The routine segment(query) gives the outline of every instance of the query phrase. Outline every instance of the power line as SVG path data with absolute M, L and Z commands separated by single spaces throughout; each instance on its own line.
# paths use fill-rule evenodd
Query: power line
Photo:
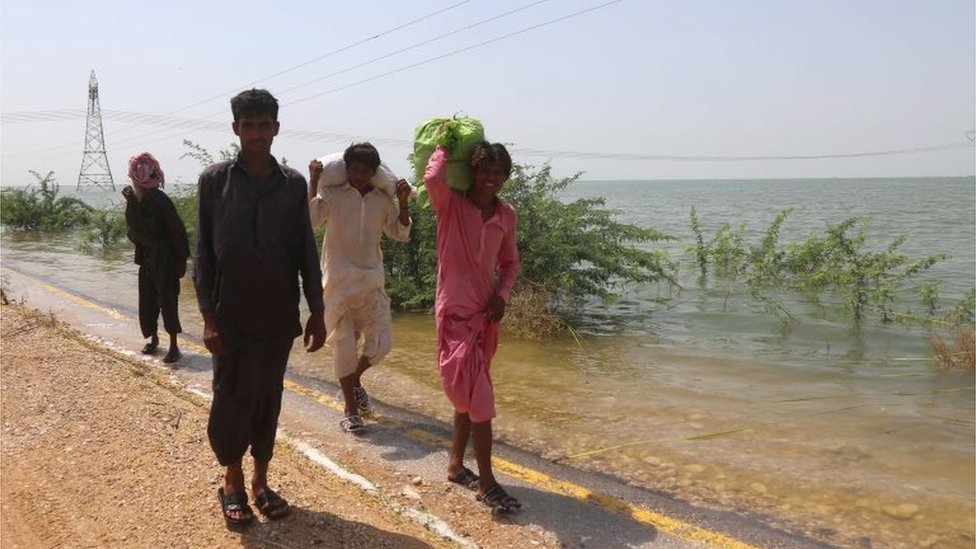
M 87 112 L 82 109 L 63 109 L 61 110 L 27 111 L 8 113 L 0 113 L 0 120 L 4 123 L 26 123 L 50 121 L 57 121 L 83 118 L 87 116 Z
M 405 52 L 457 34 L 516 13 L 546 2 L 551 0 L 537 0 L 537 1 L 479 21 L 475 23 L 458 28 L 429 39 L 423 41 L 354 65 L 333 73 L 311 80 L 283 90 L 279 90 L 278 93 L 284 94 L 306 86 L 373 63 L 383 59 L 397 55 Z
M 172 114 L 218 99 L 222 99 L 242 89 L 271 79 L 315 63 L 337 54 L 359 46 L 385 35 L 398 31 L 435 16 L 466 4 L 474 0 L 464 0 L 447 7 L 424 15 L 371 36 L 349 45 L 331 51 L 314 58 L 243 85 L 227 92 L 212 96 L 185 107 L 166 113 Z
M 974 147 L 974 142 L 959 142 L 921 147 L 842 153 L 781 155 L 681 155 L 659 154 L 603 153 L 550 150 L 513 147 L 513 150 L 528 156 L 604 160 L 655 161 L 712 162 L 790 161 L 835 159 L 886 156 L 940 151 Z
M 291 105 L 320 97 L 324 95 L 349 88 L 407 70 L 431 63 L 435 61 L 474 49 L 537 29 L 571 18 L 601 9 L 620 2 L 624 0 L 611 0 L 611 1 L 589 8 L 581 10 L 509 33 L 440 55 L 415 63 L 395 69 L 339 87 L 330 89 L 310 96 L 286 103 L 283 105 Z
M 451 56 L 537 29 L 571 18 L 601 9 L 623 1 L 624 0 L 612 0 L 608 2 L 581 10 L 540 23 L 457 50 L 389 71 L 311 96 L 291 102 L 282 103 L 282 107 L 316 98 L 326 94 L 345 89 L 382 78 L 386 76 L 421 66 Z M 124 143 L 143 139 L 148 135 L 156 132 L 149 133 L 125 139 L 120 142 Z M 162 140 L 178 137 L 178 135 L 172 135 L 143 143 L 151 143 Z M 208 118 L 222 114 L 223 110 L 204 117 Z M 535 4 L 530 4 L 524 7 L 530 7 Z M 502 14 L 496 18 L 506 15 Z M 515 11 L 526 8 L 520 8 Z
M 834 159 L 904 155 L 976 147 L 969 137 L 969 132 L 963 132 L 968 135 L 965 141 L 919 147 L 840 153 L 801 154 L 781 155 L 695 155 L 612 153 L 542 149 L 512 146 L 512 151 L 524 156 L 594 160 L 705 162 L 810 161 Z M 102 112 L 103 118 L 176 129 L 225 133 L 227 128 L 226 122 L 200 120 L 133 112 L 107 110 Z M 349 142 L 367 139 L 378 145 L 413 147 L 413 141 L 408 139 L 373 137 L 317 131 L 313 130 L 283 128 L 280 135 L 306 141 Z M 33 117 L 40 121 L 47 121 L 45 117 L 54 116 L 76 117 L 74 111 L 41 111 L 0 114 L 0 119 L 6 122 L 9 117 Z M 2 156 L 19 156 L 6 154 Z
M 245 88 L 317 62 L 334 55 L 361 45 L 385 35 L 392 33 L 469 3 L 474 0 L 463 0 L 461 1 L 385 30 L 349 45 L 342 47 L 299 64 L 241 86 Z M 205 99 L 169 112 L 165 115 L 171 115 L 214 100 L 224 98 L 240 89 L 240 87 L 227 92 L 209 97 Z M 75 144 L 66 144 L 32 152 L 37 153 L 66 149 L 75 146 Z M 117 130 L 112 134 L 132 128 L 134 124 Z M 208 115 L 207 118 L 215 115 Z
M 319 81 L 327 79 L 402 53 L 476 27 L 505 17 L 551 0 L 537 0 L 530 3 L 508 11 L 447 32 L 440 35 L 388 53 L 354 65 L 341 70 L 283 90 L 276 92 L 279 96 Z M 271 76 L 276 76 L 311 63 L 332 54 L 328 54 L 316 59 L 276 73 Z M 209 118 L 223 114 L 225 111 L 221 110 L 205 116 L 204 118 Z M 420 18 L 398 27 L 399 29 L 424 19 Z M 424 17 L 426 18 L 446 10 L 435 12 Z M 344 51 L 347 47 L 336 51 Z M 457 4 L 451 7 L 461 5 Z M 366 42 L 362 41 L 356 44 Z
M 924 147 L 845 153 L 791 155 L 683 155 L 582 152 L 513 147 L 513 151 L 529 156 L 605 160 L 711 162 L 782 161 L 834 159 L 883 156 L 929 152 L 972 147 L 974 139 L 971 130 L 966 132 L 967 142 L 958 142 Z M 415 63 L 287 103 L 289 105 L 306 101 L 420 66 L 612 5 L 623 0 L 613 0 L 603 4 L 578 11 Z M 131 122 L 135 125 L 151 125 L 189 130 L 225 132 L 227 123 L 175 118 L 167 115 L 154 115 L 121 111 L 103 111 L 104 117 Z M 283 90 L 286 92 L 418 47 L 470 28 L 495 20 L 539 4 L 549 0 L 540 0 L 353 66 L 338 72 Z M 83 117 L 85 112 L 78 110 L 57 110 L 14 113 L 3 113 L 0 119 L 6 123 L 20 123 L 65 120 Z M 374 36 L 255 81 L 251 85 L 294 70 L 389 33 L 471 1 L 466 0 L 383 32 Z M 296 129 L 283 129 L 280 134 L 306 140 L 353 141 L 364 137 Z M 374 142 L 400 146 L 413 146 L 410 140 L 373 137 Z M 178 112 L 225 95 L 221 94 L 171 112 Z M 122 140 L 144 139 L 148 134 Z M 169 136 L 151 142 L 177 137 Z M 221 111 L 207 117 L 217 116 Z

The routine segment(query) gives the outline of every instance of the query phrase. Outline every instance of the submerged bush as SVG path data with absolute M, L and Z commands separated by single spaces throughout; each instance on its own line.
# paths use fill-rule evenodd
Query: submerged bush
M 735 283 L 741 280 L 750 294 L 766 306 L 791 317 L 789 311 L 766 294 L 769 289 L 785 289 L 802 293 L 811 304 L 819 305 L 826 294 L 842 299 L 853 324 L 858 325 L 873 311 L 881 321 L 920 325 L 943 324 L 972 324 L 976 292 L 972 292 L 948 314 L 938 318 L 940 281 L 915 281 L 935 264 L 948 258 L 948 254 L 938 253 L 922 258 L 912 258 L 898 250 L 908 237 L 898 236 L 885 246 L 868 245 L 866 237 L 866 220 L 851 218 L 827 227 L 824 234 L 815 234 L 796 242 L 780 243 L 780 231 L 791 209 L 780 212 L 766 230 L 758 246 L 747 246 L 743 241 L 745 225 L 733 230 L 728 223 L 723 224 L 712 239 L 706 240 L 701 232 L 697 211 L 691 208 L 691 224 L 698 241 L 697 245 L 688 249 L 703 276 L 712 271 L 716 278 Z M 896 305 L 903 306 L 910 289 L 914 289 L 924 310 L 921 314 L 906 310 L 896 310 Z
M 538 169 L 516 165 L 512 178 L 501 194 L 518 211 L 518 245 L 522 262 L 520 281 L 543 289 L 552 295 L 556 304 L 574 311 L 589 297 L 598 297 L 607 303 L 616 299 L 618 291 L 628 284 L 662 283 L 677 286 L 677 267 L 664 250 L 648 251 L 637 245 L 667 241 L 675 239 L 654 229 L 616 221 L 617 212 L 606 208 L 604 198 L 586 198 L 563 204 L 556 196 L 579 178 L 579 174 L 569 178 L 553 179 L 548 165 Z
M 29 172 L 37 179 L 37 187 L 29 186 L 25 189 L 5 189 L 0 192 L 0 224 L 19 230 L 61 230 L 83 225 L 88 221 L 93 208 L 76 198 L 59 196 L 59 186 L 52 171 L 43 176 L 33 170 Z
M 676 285 L 676 266 L 663 250 L 647 251 L 637 245 L 673 239 L 655 230 L 616 221 L 614 211 L 604 208 L 605 202 L 602 198 L 581 199 L 570 203 L 562 203 L 556 195 L 578 179 L 578 175 L 563 179 L 553 179 L 548 165 L 538 169 L 515 165 L 512 176 L 500 195 L 514 207 L 518 215 L 518 243 L 522 267 L 507 314 L 514 330 L 518 326 L 525 327 L 520 332 L 537 336 L 563 330 L 569 326 L 568 319 L 580 309 L 587 298 L 598 297 L 606 303 L 615 299 L 619 289 L 629 283 L 662 283 Z M 436 281 L 436 244 L 434 211 L 420 201 L 412 201 L 410 206 L 413 223 L 411 241 L 403 244 L 384 240 L 382 246 L 385 259 L 387 289 L 394 307 L 407 310 L 428 310 L 433 306 Z
M 82 235 L 83 239 L 80 249 L 87 253 L 92 253 L 96 250 L 107 251 L 115 247 L 122 241 L 127 242 L 125 238 L 127 230 L 124 212 L 117 206 L 103 208 L 93 211 Z
M 947 343 L 938 333 L 933 332 L 931 336 L 933 349 L 936 361 L 944 367 L 963 369 L 976 372 L 976 336 L 971 328 L 961 328 L 956 331 L 953 342 Z

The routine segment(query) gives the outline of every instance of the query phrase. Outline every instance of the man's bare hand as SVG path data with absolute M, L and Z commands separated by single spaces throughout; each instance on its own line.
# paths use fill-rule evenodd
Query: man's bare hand
M 411 187 L 407 181 L 401 178 L 396 184 L 396 188 L 395 193 L 398 200 L 401 206 L 402 207 L 406 206 L 408 200 L 411 192 L 412 191 Z
M 322 162 L 317 159 L 314 159 L 309 162 L 309 184 L 317 188 L 319 176 L 320 176 L 324 168 Z
M 224 354 L 225 352 L 224 346 L 215 321 L 216 320 L 204 318 L 204 333 L 203 337 L 205 346 L 214 356 L 219 356 Z
M 320 349 L 324 344 L 326 337 L 326 329 L 324 321 L 324 311 L 312 312 L 306 323 L 303 340 L 307 352 L 314 352 Z

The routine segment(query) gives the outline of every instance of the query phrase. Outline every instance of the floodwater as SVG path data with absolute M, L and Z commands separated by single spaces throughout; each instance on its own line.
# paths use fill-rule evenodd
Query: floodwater
M 795 318 L 788 323 L 724 282 L 701 288 L 684 248 L 693 241 L 687 214 L 694 204 L 707 236 L 725 222 L 748 225 L 747 238 L 757 239 L 780 210 L 794 208 L 783 228 L 783 242 L 803 238 L 852 216 L 868 220 L 868 241 L 882 248 L 901 233 L 909 237 L 900 250 L 916 259 L 944 250 L 952 255 L 921 278 L 942 280 L 942 308 L 950 308 L 976 285 L 976 181 L 972 178 L 870 180 L 579 182 L 567 189 L 565 199 L 603 196 L 623 221 L 653 227 L 680 239 L 668 249 L 682 264 L 682 291 L 656 286 L 628 288 L 613 306 L 592 305 L 578 335 L 536 343 L 504 336 L 493 367 L 499 415 L 494 425 L 496 437 L 552 460 L 614 475 L 628 482 L 704 505 L 758 515 L 775 525 L 838 545 L 854 547 L 973 547 L 976 528 L 976 468 L 973 372 L 943 369 L 933 360 L 929 330 L 870 320 L 856 330 L 844 317 L 841 301 L 814 309 L 799 296 L 776 295 Z M 76 252 L 77 238 L 3 232 L 2 264 L 124 310 L 135 311 L 137 274 L 129 252 L 90 256 Z M 382 401 L 450 421 L 451 409 L 441 392 L 436 372 L 433 318 L 425 314 L 397 314 L 394 323 L 396 344 L 389 358 L 365 375 L 364 384 Z M 295 352 L 291 365 L 295 372 L 332 381 L 330 354 Z M 184 280 L 181 310 L 186 332 L 201 333 L 191 285 Z

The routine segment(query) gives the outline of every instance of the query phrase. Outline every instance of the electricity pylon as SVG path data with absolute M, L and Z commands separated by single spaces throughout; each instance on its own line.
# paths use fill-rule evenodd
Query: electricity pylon
M 93 70 L 92 70 L 89 83 L 88 105 L 85 144 L 77 187 L 79 190 L 97 187 L 106 190 L 115 190 L 114 184 L 106 153 L 98 93 L 98 84 Z

